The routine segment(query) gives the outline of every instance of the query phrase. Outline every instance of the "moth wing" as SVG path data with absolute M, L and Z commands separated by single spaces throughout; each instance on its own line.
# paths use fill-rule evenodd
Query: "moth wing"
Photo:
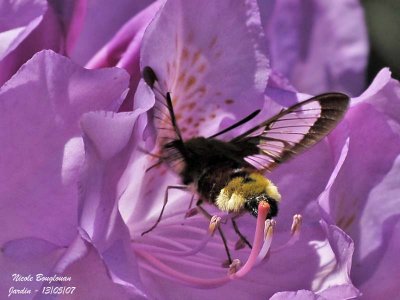
M 158 144 L 163 150 L 158 162 L 148 169 L 150 169 L 159 165 L 163 162 L 165 162 L 174 169 L 178 170 L 181 169 L 184 160 L 185 146 L 177 122 L 172 103 L 170 92 L 165 92 L 154 71 L 151 67 L 147 66 L 142 71 L 142 77 L 149 87 L 153 90 L 155 97 L 155 104 L 153 109 L 151 112 L 154 120 L 154 124 L 158 131 Z M 167 146 L 171 144 L 171 148 Z
M 327 93 L 312 98 L 296 104 L 282 111 L 273 117 L 262 123 L 256 126 L 230 141 L 243 149 L 254 149 L 252 154 L 244 157 L 245 161 L 258 169 L 270 171 L 279 164 L 286 161 L 306 149 L 317 143 L 329 133 L 339 122 L 343 117 L 348 107 L 350 98 L 347 95 L 339 93 Z
M 150 87 L 154 93 L 156 102 L 152 111 L 154 120 L 155 120 L 155 125 L 159 132 L 159 137 L 161 144 L 166 144 L 171 141 L 178 140 L 182 141 L 180 130 L 178 126 L 172 103 L 171 96 L 169 92 L 165 92 L 156 75 L 152 68 L 146 65 L 142 72 L 142 76 L 144 80 Z

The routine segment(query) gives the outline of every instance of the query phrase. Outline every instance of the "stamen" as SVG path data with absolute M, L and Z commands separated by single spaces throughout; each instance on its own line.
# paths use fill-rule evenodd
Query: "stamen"
M 255 264 L 260 251 L 262 247 L 264 231 L 265 220 L 270 210 L 270 206 L 266 201 L 261 201 L 258 206 L 258 215 L 256 223 L 256 227 L 253 244 L 249 257 L 245 264 L 239 271 L 235 273 L 228 276 L 233 279 L 240 278 L 247 274 L 252 268 Z
M 293 222 L 291 228 L 291 234 L 293 235 L 298 234 L 300 233 L 300 229 L 302 221 L 302 216 L 299 214 L 297 214 L 293 216 Z
M 274 229 L 276 224 L 276 221 L 274 220 L 268 219 L 265 221 L 264 238 L 264 243 L 260 252 L 257 258 L 257 264 L 261 262 L 267 255 L 270 249 L 272 241 Z
M 291 228 L 291 236 L 289 240 L 284 244 L 274 249 L 272 249 L 271 248 L 270 253 L 275 253 L 289 247 L 293 245 L 299 240 L 300 236 L 300 232 L 302 221 L 302 216 L 299 214 L 297 214 L 293 216 L 293 220 Z
M 158 273 L 167 278 L 187 285 L 199 288 L 214 288 L 225 284 L 231 280 L 243 277 L 251 270 L 256 263 L 262 249 L 266 243 L 269 243 L 268 239 L 271 239 L 272 235 L 271 231 L 274 225 L 271 221 L 267 222 L 267 226 L 265 229 L 266 238 L 264 242 L 264 226 L 265 220 L 270 210 L 270 206 L 266 201 L 261 201 L 258 206 L 258 215 L 256 223 L 256 227 L 253 244 L 253 247 L 247 260 L 243 267 L 239 269 L 241 262 L 237 259 L 233 260 L 232 264 L 229 266 L 229 270 L 227 276 L 208 279 L 195 277 L 185 274 L 166 265 L 157 258 L 142 248 L 138 247 L 134 247 L 134 250 L 137 255 L 142 257 L 146 263 L 142 263 L 144 268 L 154 273 Z M 219 228 L 221 218 L 217 216 L 213 216 L 210 222 L 209 230 L 207 236 L 211 237 L 215 230 Z M 178 255 L 182 255 L 182 253 L 178 253 Z M 162 253 L 160 256 L 164 256 Z
M 221 217 L 215 216 L 215 215 L 211 218 L 210 222 L 208 230 L 209 230 L 209 235 L 212 236 L 213 236 L 213 233 L 214 235 L 216 229 L 218 228 L 221 221 Z
M 239 259 L 234 259 L 232 263 L 229 265 L 229 269 L 228 274 L 231 275 L 235 274 L 238 270 L 240 267 L 241 263 Z

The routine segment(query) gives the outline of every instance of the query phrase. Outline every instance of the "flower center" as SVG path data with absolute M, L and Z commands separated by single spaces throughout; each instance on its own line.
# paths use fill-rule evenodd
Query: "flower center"
M 220 286 L 232 280 L 238 279 L 243 277 L 264 260 L 268 254 L 274 253 L 292 245 L 299 239 L 301 220 L 301 215 L 294 215 L 291 231 L 291 237 L 285 244 L 274 249 L 271 248 L 276 222 L 266 218 L 270 210 L 269 204 L 264 201 L 260 201 L 258 208 L 258 214 L 252 247 L 247 259 L 242 266 L 240 259 L 234 259 L 230 265 L 227 274 L 212 278 L 192 276 L 193 272 L 186 272 L 180 271 L 164 262 L 168 261 L 179 267 L 188 263 L 191 268 L 208 266 L 202 253 L 210 242 L 215 232 L 223 221 L 223 217 L 213 216 L 210 221 L 208 229 L 202 239 L 198 240 L 197 244 L 190 248 L 178 242 L 166 238 L 158 237 L 158 243 L 162 240 L 167 243 L 175 249 L 156 247 L 157 242 L 149 243 L 132 242 L 132 247 L 136 255 L 142 259 L 139 262 L 140 267 L 152 273 L 181 283 L 190 286 L 201 288 L 212 288 Z M 219 271 L 224 270 L 220 267 L 218 268 L 211 260 L 208 270 L 214 269 Z M 186 259 L 194 256 L 199 257 L 196 260 Z M 194 234 L 198 229 L 191 228 Z M 186 235 L 191 235 L 188 231 Z

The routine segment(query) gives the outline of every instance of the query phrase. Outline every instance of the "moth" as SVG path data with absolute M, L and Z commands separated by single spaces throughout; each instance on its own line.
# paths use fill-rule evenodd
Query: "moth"
M 265 173 L 272 170 L 321 140 L 336 126 L 343 117 L 349 105 L 349 97 L 341 93 L 326 93 L 298 103 L 282 111 L 241 134 L 227 141 L 219 138 L 223 134 L 245 124 L 259 114 L 259 109 L 229 127 L 208 137 L 196 136 L 186 140 L 183 139 L 174 111 L 170 92 L 163 93 L 154 70 L 148 66 L 143 69 L 142 75 L 145 81 L 155 92 L 159 111 L 165 110 L 167 116 L 164 120 L 163 128 L 173 132 L 161 145 L 161 154 L 156 165 L 165 163 L 178 173 L 184 186 L 169 186 L 166 191 L 163 206 L 159 217 L 155 224 L 142 234 L 147 233 L 154 229 L 161 220 L 166 205 L 168 201 L 168 190 L 190 188 L 196 192 L 200 199 L 197 203 L 197 207 L 205 212 L 201 205 L 205 202 L 214 205 L 222 211 L 233 214 L 238 216 L 246 212 L 256 217 L 258 213 L 258 204 L 262 201 L 266 201 L 270 206 L 270 211 L 267 218 L 271 218 L 277 215 L 279 203 L 281 199 L 278 189 L 269 179 L 265 177 Z M 238 235 L 251 247 L 247 241 L 240 232 L 234 218 L 232 218 L 233 227 Z

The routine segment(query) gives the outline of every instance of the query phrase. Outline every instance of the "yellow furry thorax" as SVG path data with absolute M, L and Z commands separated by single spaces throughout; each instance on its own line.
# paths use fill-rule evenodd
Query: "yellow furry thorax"
M 262 194 L 266 194 L 267 196 L 272 198 L 277 201 L 280 201 L 281 197 L 276 186 L 272 182 L 259 173 L 255 172 L 250 174 L 247 178 L 243 177 L 236 177 L 230 180 L 227 184 L 221 191 L 216 200 L 216 204 L 219 209 L 223 211 L 230 212 L 239 212 L 243 211 L 246 200 L 247 199 L 258 196 Z

